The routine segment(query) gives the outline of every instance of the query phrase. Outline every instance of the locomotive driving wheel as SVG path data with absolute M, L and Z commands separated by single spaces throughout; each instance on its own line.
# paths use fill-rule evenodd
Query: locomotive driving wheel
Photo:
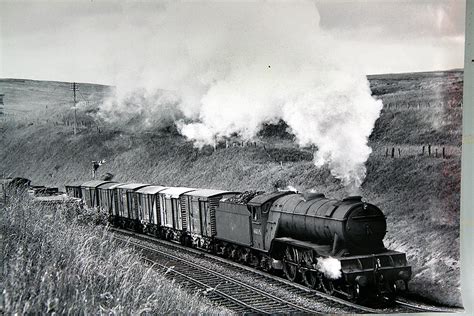
M 249 262 L 250 256 L 250 250 L 246 248 L 242 248 L 244 249 L 238 249 L 237 252 L 238 250 L 237 257 L 238 255 L 237 261 L 243 264 L 247 264 Z
M 296 257 L 294 249 L 289 246 L 285 249 L 285 251 L 283 261 L 283 270 L 285 275 L 287 279 L 293 282 L 297 279 L 298 275 L 298 268 L 296 262 Z
M 269 256 L 265 255 L 263 255 L 260 261 L 260 267 L 263 271 L 268 272 L 272 271 L 272 260 Z
M 307 267 L 312 267 L 313 265 L 314 259 L 314 255 L 313 250 L 305 250 L 302 255 L 304 266 L 306 266 L 306 268 L 302 269 L 302 275 L 303 283 L 308 287 L 314 289 L 318 286 L 319 282 L 318 276 L 318 272 L 309 270 Z
M 333 295 L 334 293 L 334 285 L 332 281 L 323 276 L 322 279 L 321 284 L 322 290 L 326 293 L 330 295 Z
M 251 252 L 249 258 L 249 265 L 253 267 L 259 267 L 260 265 L 260 258 L 258 254 Z
M 355 285 L 349 287 L 348 292 L 348 300 L 354 303 L 358 303 L 359 302 L 360 294 L 360 288 L 359 284 L 355 284 Z
M 318 276 L 316 272 L 310 270 L 306 270 L 302 275 L 303 276 L 303 280 L 305 285 L 310 288 L 315 289 L 319 286 L 319 280 Z

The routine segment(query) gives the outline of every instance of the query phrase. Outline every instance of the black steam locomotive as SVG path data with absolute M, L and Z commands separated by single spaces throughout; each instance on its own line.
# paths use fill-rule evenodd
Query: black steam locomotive
M 329 294 L 337 294 L 353 301 L 375 296 L 393 298 L 398 292 L 407 290 L 407 283 L 412 274 L 404 253 L 387 250 L 382 242 L 386 232 L 386 220 L 380 209 L 356 196 L 346 198 L 340 201 L 326 198 L 323 194 L 303 194 L 287 191 L 269 193 L 257 192 L 246 192 L 242 193 L 217 190 L 155 186 L 144 184 L 128 184 L 103 181 L 91 181 L 77 186 L 66 186 L 67 195 L 83 199 L 88 207 L 95 207 L 107 210 L 113 225 L 175 241 L 191 247 L 199 248 L 266 271 L 281 272 L 291 281 L 304 283 L 309 287 L 324 291 Z

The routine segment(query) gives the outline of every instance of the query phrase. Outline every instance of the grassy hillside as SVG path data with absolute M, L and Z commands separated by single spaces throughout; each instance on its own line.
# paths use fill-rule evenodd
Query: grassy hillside
M 0 274 L 0 288 L 2 295 L 0 302 L 0 312 L 5 315 L 22 314 L 147 314 L 228 313 L 229 311 L 214 307 L 212 303 L 195 293 L 191 295 L 165 279 L 165 276 L 145 264 L 134 250 L 116 242 L 104 226 L 96 226 L 93 222 L 100 219 L 95 212 L 84 212 L 74 202 L 67 205 L 40 205 L 21 195 L 18 199 L 12 199 L 0 213 L 0 232 L 2 256 L 2 268 Z
M 374 95 L 383 100 L 385 106 L 370 138 L 370 144 L 374 151 L 367 162 L 368 174 L 359 192 L 368 201 L 380 206 L 387 216 L 388 228 L 386 243 L 391 248 L 406 252 L 414 271 L 412 288 L 419 293 L 442 302 L 460 305 L 459 278 L 459 205 L 461 122 L 462 110 L 459 97 L 462 93 L 462 71 L 439 73 L 383 75 L 369 77 Z M 311 150 L 297 148 L 286 133 L 284 124 L 266 126 L 256 141 L 257 146 L 230 146 L 226 148 L 195 150 L 190 142 L 169 131 L 151 130 L 136 132 L 98 122 L 90 110 L 78 111 L 81 117 L 101 126 L 100 133 L 95 125 L 82 126 L 78 135 L 74 137 L 70 126 L 53 119 L 34 119 L 26 114 L 21 117 L 4 119 L 0 124 L 0 174 L 28 177 L 38 184 L 56 185 L 87 180 L 91 177 L 91 160 L 104 159 L 108 162 L 99 168 L 99 176 L 109 173 L 114 174 L 114 180 L 128 182 L 134 181 L 165 185 L 216 188 L 235 190 L 261 189 L 268 190 L 291 185 L 301 190 L 314 189 L 337 199 L 348 194 L 326 168 L 317 169 L 311 161 Z M 48 82 L 23 83 L 19 89 L 13 81 L 0 81 L 0 93 L 5 93 L 5 105 L 9 102 L 9 90 L 14 86 L 22 91 L 23 107 L 35 107 L 35 92 L 50 90 Z M 80 89 L 94 91 L 83 96 L 92 99 L 109 92 L 109 88 L 81 85 Z M 53 93 L 47 97 L 53 102 L 59 102 Z M 68 115 L 69 109 L 56 112 Z M 428 156 L 428 145 L 433 155 Z M 445 147 L 445 159 L 441 156 Z

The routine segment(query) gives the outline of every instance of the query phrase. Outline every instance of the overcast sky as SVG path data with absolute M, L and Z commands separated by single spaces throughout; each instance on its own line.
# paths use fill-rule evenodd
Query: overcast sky
M 0 77 L 24 78 L 113 84 L 121 66 L 128 67 L 116 59 L 117 47 L 114 42 L 121 41 L 121 34 L 126 34 L 122 41 L 128 41 L 130 33 L 137 32 L 141 33 L 149 31 L 161 14 L 166 14 L 166 2 L 86 1 L 18 1 L 0 0 Z M 328 33 L 338 42 L 347 47 L 347 59 L 357 63 L 367 74 L 451 69 L 463 67 L 464 53 L 465 0 L 368 0 L 364 1 L 348 0 L 316 0 L 320 28 Z M 291 16 L 294 22 L 298 24 L 298 16 Z M 129 44 L 141 46 L 139 42 Z M 127 42 L 122 43 L 126 49 Z

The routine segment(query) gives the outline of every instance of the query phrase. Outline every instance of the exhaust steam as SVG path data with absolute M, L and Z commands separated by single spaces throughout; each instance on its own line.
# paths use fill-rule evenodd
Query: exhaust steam
M 152 126 L 174 122 L 181 134 L 194 142 L 195 146 L 214 145 L 221 139 L 237 134 L 244 140 L 254 139 L 264 124 L 285 121 L 299 146 L 315 146 L 314 164 L 319 167 L 327 165 L 333 176 L 341 180 L 344 185 L 357 188 L 363 182 L 366 172 L 365 163 L 372 150 L 366 143 L 383 104 L 372 97 L 367 78 L 358 68 L 350 54 L 350 50 L 319 26 L 319 13 L 314 1 L 282 2 L 264 2 L 168 3 L 163 9 L 137 21 L 125 21 L 124 25 L 129 31 L 119 29 L 121 36 L 116 51 L 120 53 L 120 68 L 117 77 L 117 95 L 101 107 L 101 116 L 112 121 L 130 120 Z M 129 13 L 133 20 L 133 9 Z
M 328 278 L 334 280 L 338 279 L 342 276 L 341 267 L 341 262 L 337 259 L 330 257 L 326 258 L 318 258 L 317 261 L 317 266 L 316 268 Z

